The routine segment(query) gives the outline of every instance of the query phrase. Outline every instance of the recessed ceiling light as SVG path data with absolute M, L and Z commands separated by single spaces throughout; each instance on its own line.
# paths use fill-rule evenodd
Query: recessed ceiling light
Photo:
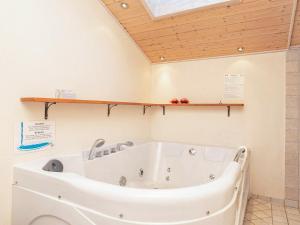
M 124 9 L 128 9 L 129 7 L 128 3 L 122 2 L 121 1 L 120 6 Z
M 243 53 L 245 49 L 243 48 L 245 47 L 238 47 L 237 50 L 238 52 Z
M 163 61 L 165 60 L 165 57 L 164 56 L 160 56 L 160 60 Z

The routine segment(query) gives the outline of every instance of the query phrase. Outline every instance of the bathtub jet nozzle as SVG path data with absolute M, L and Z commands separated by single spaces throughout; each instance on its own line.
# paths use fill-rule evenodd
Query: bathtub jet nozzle
M 193 148 L 192 148 L 190 149 L 189 150 L 189 154 L 193 156 L 196 155 L 197 151 Z

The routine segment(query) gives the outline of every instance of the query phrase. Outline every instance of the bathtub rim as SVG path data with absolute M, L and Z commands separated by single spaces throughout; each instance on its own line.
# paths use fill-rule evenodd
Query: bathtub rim
M 75 154 L 58 154 L 57 157 L 51 156 L 44 157 L 33 161 L 17 164 L 13 168 L 14 172 L 20 169 L 37 174 L 50 177 L 56 179 L 67 182 L 70 180 L 64 178 L 67 176 L 72 176 L 82 181 L 86 181 L 94 185 L 97 184 L 108 189 L 116 189 L 123 191 L 135 191 L 142 192 L 146 194 L 150 194 L 162 192 L 174 192 L 174 194 L 182 192 L 186 190 L 191 191 L 201 188 L 208 188 L 216 184 L 221 182 L 222 180 L 226 180 L 226 175 L 229 174 L 228 170 L 235 165 L 238 167 L 239 173 L 238 177 L 242 174 L 247 161 L 248 161 L 249 151 L 246 146 L 242 146 L 238 148 L 241 148 L 245 149 L 244 158 L 242 163 L 231 161 L 226 167 L 223 172 L 221 176 L 214 180 L 210 182 L 202 184 L 190 186 L 170 188 L 164 189 L 153 189 L 136 187 L 120 186 L 115 184 L 111 184 L 103 181 L 100 181 L 89 178 L 82 174 L 69 172 L 61 173 L 50 172 L 42 170 L 42 168 L 50 159 L 54 159 L 63 160 L 63 158 L 67 158 L 74 157 L 81 159 L 81 163 L 84 163 L 83 152 Z M 143 142 L 138 145 L 134 146 L 135 147 L 146 144 L 157 144 L 161 143 L 168 144 L 175 144 L 184 145 L 188 148 L 193 147 L 210 147 L 231 150 L 235 150 L 234 148 L 215 146 L 194 145 L 190 144 L 186 144 L 175 142 L 163 142 L 151 141 L 149 142 Z M 64 177 L 61 177 L 63 173 Z

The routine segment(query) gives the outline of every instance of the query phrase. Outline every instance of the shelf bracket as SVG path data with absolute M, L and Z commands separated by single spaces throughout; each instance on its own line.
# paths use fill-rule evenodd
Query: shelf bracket
M 230 117 L 231 111 L 231 106 L 227 106 L 227 116 Z
M 151 105 L 144 105 L 143 108 L 143 115 L 147 114 L 146 113 L 147 108 L 151 108 Z
M 44 118 L 46 121 L 48 119 L 48 115 L 49 109 L 52 105 L 56 104 L 56 102 L 51 103 L 47 102 L 45 102 Z
M 163 109 L 163 115 L 167 114 L 166 113 L 166 106 L 164 105 L 160 107 L 164 108 Z
M 116 104 L 108 104 L 107 107 L 107 116 L 109 117 L 111 113 L 112 108 L 118 105 Z

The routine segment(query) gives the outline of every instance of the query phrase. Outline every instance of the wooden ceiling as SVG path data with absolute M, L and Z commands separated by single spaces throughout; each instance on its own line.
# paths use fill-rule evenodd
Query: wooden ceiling
M 153 20 L 140 0 L 102 0 L 107 7 L 153 63 L 161 62 L 161 56 L 165 57 L 164 61 L 173 61 L 202 58 L 241 54 L 236 49 L 240 47 L 244 48 L 244 53 L 250 53 L 279 50 L 288 48 L 290 38 L 292 45 L 300 45 L 300 5 L 299 3 L 295 18 L 295 24 L 292 30 L 293 12 L 296 0 L 244 0 L 240 3 L 229 6 L 219 6 L 212 8 L 196 10 L 188 13 L 169 17 L 157 20 Z M 123 9 L 120 5 L 121 2 L 125 2 L 129 4 L 129 9 Z

